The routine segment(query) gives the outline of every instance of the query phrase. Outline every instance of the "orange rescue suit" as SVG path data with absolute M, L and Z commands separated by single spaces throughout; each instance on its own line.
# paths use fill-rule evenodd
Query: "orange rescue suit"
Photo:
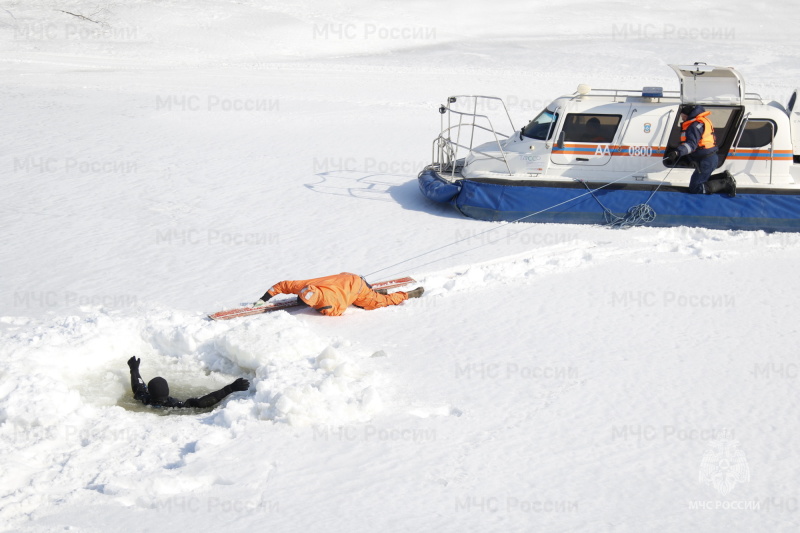
M 350 304 L 354 305 L 367 310 L 371 310 L 391 305 L 397 305 L 408 299 L 407 293 L 400 291 L 386 295 L 375 292 L 369 287 L 362 277 L 349 273 L 340 274 L 306 280 L 290 280 L 282 281 L 272 286 L 267 292 L 272 296 L 279 294 L 296 294 L 304 302 L 322 314 L 329 316 L 341 316 Z
M 706 111 L 699 114 L 693 119 L 685 121 L 682 125 L 681 143 L 686 143 L 686 131 L 690 125 L 696 121 L 701 122 L 704 126 L 704 131 L 702 136 L 698 143 L 698 148 L 702 149 L 706 149 L 715 147 L 714 127 L 710 119 L 706 118 L 712 113 L 710 111 Z

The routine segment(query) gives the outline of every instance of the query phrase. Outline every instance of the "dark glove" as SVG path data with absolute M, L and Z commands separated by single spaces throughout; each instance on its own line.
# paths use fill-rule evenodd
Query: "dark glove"
M 130 371 L 130 378 L 131 388 L 135 399 L 144 401 L 142 399 L 145 392 L 146 394 L 147 389 L 139 373 L 139 369 L 140 359 L 137 359 L 134 355 L 127 361 Z
M 253 307 L 259 307 L 265 305 L 269 300 L 272 296 L 270 295 L 268 291 L 260 298 L 260 299 L 253 303 Z
M 667 153 L 663 159 L 665 166 L 674 166 L 680 157 L 679 151 L 674 150 Z
M 228 386 L 232 392 L 241 391 L 248 391 L 250 384 L 248 380 L 244 378 L 239 378 L 233 382 Z

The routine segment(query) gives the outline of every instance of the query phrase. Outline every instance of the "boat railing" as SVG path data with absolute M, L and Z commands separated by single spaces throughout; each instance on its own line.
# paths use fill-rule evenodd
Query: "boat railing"
M 622 98 L 625 97 L 645 97 L 642 89 L 612 89 L 593 88 L 587 93 L 574 95 L 581 98 L 600 97 Z M 681 98 L 681 91 L 669 90 L 661 91 L 661 96 L 646 96 L 650 98 Z M 763 101 L 762 97 L 759 93 L 751 92 L 745 92 L 743 100 L 748 100 Z
M 635 97 L 640 98 L 644 97 L 642 89 L 615 89 L 591 88 L 589 93 L 583 94 L 576 94 L 579 98 L 604 97 L 620 98 L 627 97 Z M 680 97 L 680 91 L 675 91 L 671 90 L 665 91 L 660 91 L 660 96 L 645 96 L 651 98 L 669 98 Z
M 772 184 L 773 180 L 773 168 L 775 153 L 774 155 L 775 147 L 775 139 L 776 129 L 774 124 L 770 119 L 768 122 L 770 129 L 770 136 L 769 149 L 770 153 L 769 160 L 769 183 Z M 738 130 L 729 153 L 736 154 L 739 148 L 739 144 L 750 119 L 750 113 L 748 112 L 744 117 Z
M 735 154 L 737 150 L 742 136 L 745 129 L 750 116 L 750 112 L 747 112 L 743 118 L 735 135 L 731 146 L 730 153 Z
M 501 137 L 506 140 L 516 129 L 505 104 L 501 98 L 481 95 L 459 95 L 447 97 L 447 105 L 440 106 L 441 120 L 440 135 L 433 141 L 432 152 L 433 163 L 440 173 L 448 172 L 453 178 L 460 169 L 459 161 L 468 155 L 476 154 L 486 158 L 503 162 L 511 175 L 511 170 L 501 143 Z M 507 134 L 497 131 L 488 114 L 478 113 L 485 108 L 490 109 L 500 103 L 511 128 L 511 133 Z M 500 156 L 476 149 L 474 145 L 476 130 L 487 132 L 493 137 Z M 465 107 L 471 111 L 462 111 L 451 108 L 451 104 L 457 103 L 460 99 L 471 99 Z

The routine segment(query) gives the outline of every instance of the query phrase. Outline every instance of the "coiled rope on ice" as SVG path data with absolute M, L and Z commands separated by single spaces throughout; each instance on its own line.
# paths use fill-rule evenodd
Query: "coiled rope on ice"
M 656 219 L 656 212 L 649 204 L 650 201 L 669 175 L 674 167 L 670 167 L 667 173 L 658 185 L 652 192 L 644 203 L 630 207 L 624 216 L 619 216 L 615 214 L 603 204 L 584 180 L 579 180 L 591 194 L 603 210 L 604 217 L 606 221 L 607 226 L 624 229 L 640 225 L 651 222 Z

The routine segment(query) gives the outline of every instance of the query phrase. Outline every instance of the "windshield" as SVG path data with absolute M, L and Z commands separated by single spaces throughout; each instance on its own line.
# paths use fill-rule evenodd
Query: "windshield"
M 521 134 L 526 137 L 539 140 L 548 140 L 552 136 L 552 132 L 554 128 L 554 123 L 558 120 L 558 115 L 545 109 L 540 114 L 521 130 Z

